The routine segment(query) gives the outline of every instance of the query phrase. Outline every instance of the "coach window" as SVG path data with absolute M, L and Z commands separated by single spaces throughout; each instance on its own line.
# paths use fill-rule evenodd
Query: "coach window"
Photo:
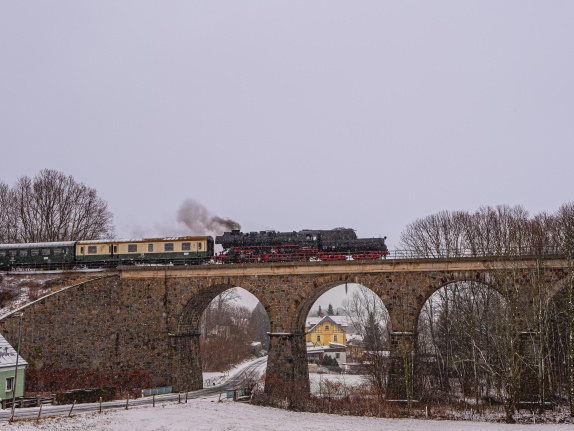
M 80 248 L 80 254 L 82 254 L 83 256 L 84 252 L 84 248 L 82 245 Z
M 39 249 L 32 249 L 31 252 L 31 256 L 38 256 L 39 254 Z
M 8 252 L 9 256 L 14 257 L 15 257 L 17 252 L 15 251 L 17 250 L 11 250 Z
M 181 245 L 182 249 L 182 251 L 190 251 L 191 249 L 191 243 L 187 242 L 183 242 Z
M 6 255 L 6 251 L 0 251 L 0 257 L 5 257 Z
M 128 251 L 129 253 L 133 253 L 137 252 L 137 244 L 128 244 Z
M 172 243 L 165 243 L 164 246 L 164 251 L 174 251 L 174 244 Z
M 88 254 L 97 254 L 97 246 L 88 246 Z
M 53 252 L 54 255 L 61 255 L 62 253 L 62 249 L 54 249 Z
M 200 241 L 198 244 L 198 250 L 202 250 L 202 244 Z
M 20 250 L 20 256 L 23 257 L 27 256 L 28 252 L 28 250 Z
M 42 255 L 45 256 L 49 256 L 50 254 L 50 249 L 42 249 Z
M 148 244 L 148 252 L 153 252 L 154 247 L 153 244 Z

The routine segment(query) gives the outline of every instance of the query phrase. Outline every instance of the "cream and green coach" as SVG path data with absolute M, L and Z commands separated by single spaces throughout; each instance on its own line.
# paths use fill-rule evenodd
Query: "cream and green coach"
M 188 236 L 184 237 L 176 237 L 126 240 L 100 240 L 78 241 L 75 250 L 76 262 L 88 264 L 98 262 L 117 262 L 121 264 L 152 263 L 181 265 L 188 264 L 197 264 L 209 261 L 214 253 L 214 242 L 212 237 L 206 236 Z

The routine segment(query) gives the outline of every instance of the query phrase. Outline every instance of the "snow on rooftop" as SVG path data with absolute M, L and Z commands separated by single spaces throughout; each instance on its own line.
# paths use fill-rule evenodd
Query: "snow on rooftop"
M 78 241 L 78 244 L 106 244 L 113 243 L 146 242 L 152 242 L 171 241 L 194 240 L 203 240 L 210 237 L 202 236 L 184 236 L 180 237 L 167 237 L 145 238 L 133 238 L 111 239 L 89 240 L 84 240 Z
M 27 363 L 20 355 L 18 358 L 16 350 L 12 347 L 4 337 L 0 333 L 0 368 L 12 367 L 16 366 L 17 357 L 18 359 L 18 366 L 27 365 Z
M 330 319 L 340 326 L 345 327 L 350 326 L 351 322 L 348 316 L 342 315 L 328 315 L 326 316 L 311 316 L 307 317 L 306 324 L 309 327 L 313 327 L 319 323 L 322 320 Z
M 0 249 L 10 249 L 31 248 L 37 248 L 60 247 L 70 247 L 75 245 L 75 241 L 63 241 L 61 242 L 52 242 L 30 243 L 6 244 L 0 244 Z

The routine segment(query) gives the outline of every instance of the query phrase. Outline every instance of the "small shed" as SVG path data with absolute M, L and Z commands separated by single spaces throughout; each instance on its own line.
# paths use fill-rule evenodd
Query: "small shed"
M 12 399 L 15 393 L 16 398 L 24 396 L 25 370 L 28 364 L 23 358 L 18 356 L 16 351 L 0 333 L 0 399 Z M 18 372 L 16 377 L 16 365 L 18 368 Z

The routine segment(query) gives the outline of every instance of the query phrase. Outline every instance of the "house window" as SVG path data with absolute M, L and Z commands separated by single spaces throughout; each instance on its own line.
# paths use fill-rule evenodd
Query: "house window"
M 153 252 L 154 246 L 153 244 L 148 244 L 148 252 L 151 252 L 149 253 Z
M 97 246 L 88 246 L 88 254 L 97 254 Z
M 128 252 L 133 253 L 137 252 L 137 244 L 128 244 Z
M 182 250 L 183 251 L 190 251 L 191 249 L 191 243 L 187 242 L 185 242 L 181 244 Z
M 325 331 L 328 331 L 329 329 L 329 325 L 325 325 Z
M 170 251 L 170 252 L 174 251 L 174 244 L 172 243 L 165 243 L 164 246 L 164 251 Z
M 197 250 L 202 250 L 202 243 L 198 243 L 197 248 L 199 249 Z
M 335 353 L 336 360 L 337 359 L 341 358 L 340 357 L 340 353 Z
M 42 255 L 45 256 L 49 256 L 50 254 L 50 249 L 42 249 Z
M 320 342 L 321 340 L 321 336 L 319 335 L 317 335 L 317 342 Z
M 10 392 L 14 390 L 14 377 L 10 377 L 6 378 L 6 392 Z
M 28 250 L 20 250 L 20 256 L 23 257 L 27 256 L 28 254 Z
M 334 338 L 334 342 L 337 342 L 338 341 L 338 337 L 335 333 Z

